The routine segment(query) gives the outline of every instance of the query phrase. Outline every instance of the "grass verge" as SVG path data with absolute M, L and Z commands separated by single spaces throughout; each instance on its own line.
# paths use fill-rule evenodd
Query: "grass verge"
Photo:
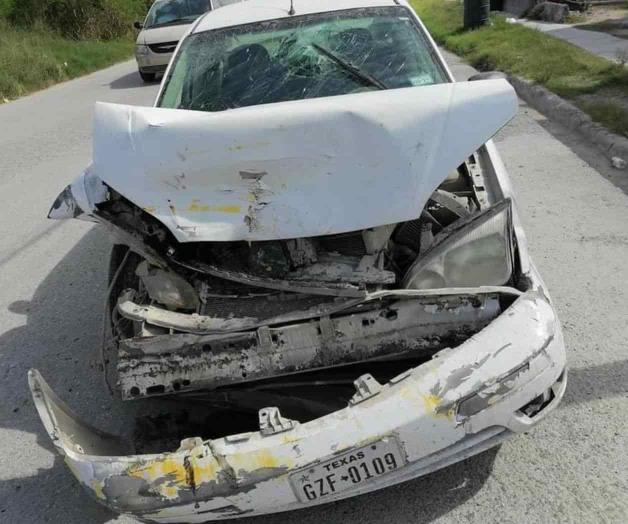
M 5 21 L 0 18 L 0 104 L 9 100 L 49 86 L 99 69 L 128 58 L 132 55 L 133 42 L 129 40 L 97 41 L 76 41 L 65 39 L 39 25 L 27 30 L 13 28 Z
M 467 60 L 473 66 L 480 70 L 498 70 L 523 77 L 542 85 L 559 95 L 570 100 L 590 115 L 592 119 L 621 135 L 628 136 L 628 111 L 625 104 L 628 99 L 628 68 L 605 60 L 571 44 L 518 24 L 509 24 L 500 16 L 492 17 L 490 26 L 471 31 L 464 31 L 462 27 L 462 4 L 455 0 L 411 0 L 412 5 L 438 43 Z M 592 95 L 602 91 L 613 90 L 617 95 L 617 101 L 601 95 L 599 102 L 592 101 Z

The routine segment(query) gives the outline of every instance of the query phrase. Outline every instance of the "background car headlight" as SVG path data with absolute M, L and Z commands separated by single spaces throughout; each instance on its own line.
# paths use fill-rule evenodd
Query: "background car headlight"
M 144 45 L 136 45 L 135 50 L 136 55 L 145 55 L 149 54 L 149 50 L 148 46 Z
M 498 203 L 457 228 L 446 238 L 431 248 L 411 265 L 404 278 L 403 287 L 415 289 L 429 289 L 451 287 L 470 287 L 506 284 L 511 279 L 513 262 L 513 249 L 511 221 L 511 203 L 508 199 Z

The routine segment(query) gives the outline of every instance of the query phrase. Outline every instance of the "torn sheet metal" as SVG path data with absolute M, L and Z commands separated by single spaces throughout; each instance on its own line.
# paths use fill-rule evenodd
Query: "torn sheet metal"
M 262 326 L 258 330 L 224 335 L 166 335 L 149 338 L 137 338 L 121 341 L 118 368 L 120 390 L 125 399 L 222 386 L 385 357 L 399 355 L 428 358 L 438 350 L 457 344 L 478 332 L 501 313 L 499 296 L 494 294 L 442 298 L 428 298 L 398 301 L 377 309 L 361 312 L 355 312 L 334 318 L 324 317 L 317 320 L 278 327 Z M 236 323 L 239 319 L 224 319 L 224 323 Z
M 172 311 L 153 305 L 141 305 L 134 302 L 135 291 L 127 290 L 121 294 L 117 302 L 116 308 L 123 317 L 136 322 L 141 322 L 181 332 L 195 334 L 222 334 L 257 329 L 264 326 L 279 325 L 305 321 L 316 318 L 327 317 L 338 314 L 353 307 L 373 301 L 396 298 L 403 299 L 421 299 L 425 302 L 430 297 L 440 297 L 439 300 L 443 305 L 448 303 L 446 297 L 453 297 L 452 303 L 456 303 L 463 297 L 480 299 L 483 295 L 494 294 L 504 297 L 517 297 L 523 293 L 512 288 L 497 286 L 485 286 L 480 288 L 463 288 L 416 290 L 383 290 L 367 294 L 361 298 L 340 300 L 325 304 L 319 304 L 306 309 L 296 310 L 286 313 L 262 318 L 254 317 L 222 317 Z M 154 344 L 154 352 L 159 353 L 159 344 Z
M 452 83 L 302 100 L 235 109 L 214 113 L 97 103 L 95 112 L 93 173 L 131 201 L 164 223 L 180 242 L 291 239 L 359 230 L 418 218 L 429 197 L 445 177 L 513 117 L 518 107 L 513 89 L 504 79 L 465 83 Z M 383 195 L 396 205 L 381 205 Z

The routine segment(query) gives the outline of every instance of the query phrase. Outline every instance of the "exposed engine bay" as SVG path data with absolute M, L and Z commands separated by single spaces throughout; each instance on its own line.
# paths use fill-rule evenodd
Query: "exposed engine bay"
M 189 431 L 188 423 L 199 420 L 198 405 L 225 413 L 226 419 L 251 431 L 258 423 L 258 410 L 274 405 L 287 417 L 305 421 L 342 408 L 356 396 L 356 378 L 368 375 L 383 383 L 477 333 L 499 315 L 512 301 L 496 291 L 472 292 L 457 288 L 473 285 L 473 276 L 450 282 L 423 262 L 438 258 L 440 249 L 463 232 L 480 229 L 497 216 L 504 215 L 503 248 L 501 263 L 493 264 L 488 284 L 496 286 L 513 285 L 514 275 L 508 199 L 492 203 L 477 156 L 473 154 L 434 191 L 419 219 L 338 235 L 274 241 L 179 243 L 157 220 L 108 187 L 108 198 L 98 205 L 94 215 L 126 243 L 114 246 L 110 270 L 109 307 L 110 331 L 103 354 L 108 381 L 117 383 L 123 399 L 169 394 L 186 401 L 182 413 L 164 415 L 174 439 Z M 157 421 L 141 421 L 142 442 L 152 441 L 161 432 L 149 430 Z M 430 294 L 430 288 L 451 288 L 451 292 Z

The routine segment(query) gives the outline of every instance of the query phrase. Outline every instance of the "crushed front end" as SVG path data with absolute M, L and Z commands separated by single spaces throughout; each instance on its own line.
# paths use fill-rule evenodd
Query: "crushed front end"
M 366 214 L 354 204 L 347 206 L 346 224 L 359 224 L 360 217 L 373 217 L 374 225 L 356 229 L 330 226 L 344 216 L 300 215 L 297 223 L 308 236 L 285 235 L 296 226 L 285 203 L 292 185 L 305 184 L 309 178 L 275 180 L 270 169 L 236 168 L 229 186 L 216 184 L 214 193 L 249 205 L 211 204 L 205 199 L 192 199 L 187 207 L 173 203 L 179 192 L 208 193 L 206 185 L 194 185 L 194 174 L 166 180 L 165 207 L 142 205 L 130 194 L 159 194 L 158 171 L 142 170 L 139 186 L 126 189 L 107 177 L 98 161 L 55 202 L 50 216 L 95 219 L 114 234 L 107 302 L 109 337 L 103 353 L 105 373 L 125 400 L 162 396 L 180 401 L 180 413 L 138 420 L 140 438 L 132 442 L 94 429 L 76 418 L 34 369 L 28 375 L 36 406 L 50 436 L 78 480 L 97 500 L 114 510 L 153 522 L 199 522 L 297 509 L 356 495 L 420 476 L 490 448 L 515 433 L 529 430 L 559 404 L 566 386 L 565 350 L 560 326 L 544 285 L 528 256 L 507 176 L 492 142 L 482 143 L 496 131 L 493 125 L 474 141 L 449 147 L 446 162 L 437 159 L 442 143 L 434 140 L 432 155 L 422 151 L 428 140 L 401 149 L 426 168 L 404 210 L 378 195 L 381 151 L 347 177 L 356 179 L 339 190 L 380 200 L 380 206 Z M 158 125 L 147 120 L 145 133 L 130 134 L 122 121 L 105 126 L 107 130 L 120 128 L 120 141 L 131 135 L 133 158 L 168 127 L 166 114 Z M 390 187 L 413 176 L 415 166 L 401 158 Z M 389 166 L 394 166 L 403 130 L 389 129 Z M 242 215 L 205 223 L 196 214 Z M 330 154 L 329 169 L 346 169 L 347 163 Z M 353 115 L 368 115 L 372 104 L 356 104 Z M 327 203 L 317 199 L 315 190 L 305 210 Z M 453 168 L 442 173 L 426 170 L 453 162 Z M 345 109 L 329 113 L 330 121 L 348 115 Z M 106 117 L 118 119 L 125 112 L 115 108 Z

